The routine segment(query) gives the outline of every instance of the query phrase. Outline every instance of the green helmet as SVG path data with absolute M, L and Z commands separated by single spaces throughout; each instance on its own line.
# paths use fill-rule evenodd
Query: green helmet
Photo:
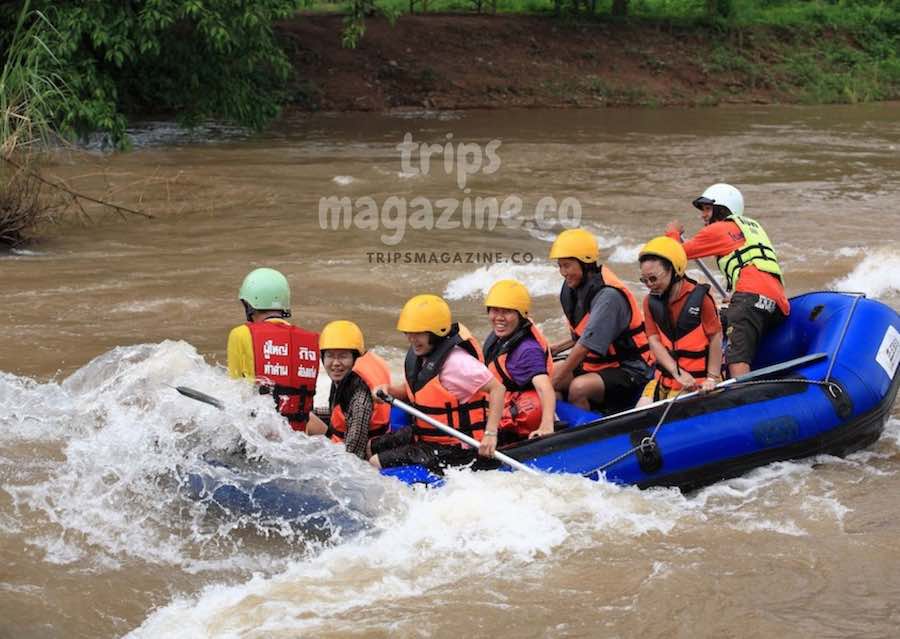
M 287 280 L 283 274 L 276 270 L 269 268 L 259 268 L 250 272 L 245 278 L 240 288 L 239 299 L 256 311 L 273 310 L 281 310 L 285 317 L 289 316 L 291 303 L 290 294 L 290 288 Z

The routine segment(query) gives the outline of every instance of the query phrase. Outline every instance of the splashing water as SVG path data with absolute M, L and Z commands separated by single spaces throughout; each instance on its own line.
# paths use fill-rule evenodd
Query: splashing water
M 400 485 L 379 476 L 371 467 L 323 439 L 293 433 L 276 413 L 269 397 L 257 395 L 251 385 L 227 379 L 223 370 L 210 368 L 189 344 L 169 341 L 159 344 L 116 348 L 92 361 L 63 382 L 42 384 L 5 374 L 0 377 L 0 403 L 6 416 L 0 435 L 4 447 L 43 446 L 55 452 L 23 464 L 20 454 L 13 480 L 5 485 L 16 510 L 39 515 L 35 531 L 12 526 L 45 554 L 47 562 L 64 564 L 86 559 L 106 567 L 136 559 L 157 564 L 178 565 L 190 572 L 224 567 L 258 569 L 273 559 L 268 555 L 237 552 L 243 541 L 239 530 L 275 537 L 305 552 L 341 540 L 351 522 L 356 531 L 370 527 L 375 513 L 397 507 Z M 303 528 L 304 520 L 278 520 L 252 513 L 226 513 L 208 494 L 195 501 L 185 487 L 191 477 L 227 472 L 206 462 L 209 451 L 234 449 L 238 445 L 250 456 L 268 460 L 254 468 L 253 480 L 289 482 L 317 498 L 323 510 L 306 514 L 317 523 L 318 537 Z M 172 387 L 177 384 L 198 388 L 224 400 L 223 412 L 178 395 Z M 12 460 L 0 459 L 2 466 L 12 465 Z
M 883 250 L 866 256 L 852 271 L 844 277 L 836 280 L 830 284 L 837 290 L 843 290 L 857 292 L 862 292 L 871 297 L 888 301 L 894 296 L 900 295 L 900 257 L 894 252 Z

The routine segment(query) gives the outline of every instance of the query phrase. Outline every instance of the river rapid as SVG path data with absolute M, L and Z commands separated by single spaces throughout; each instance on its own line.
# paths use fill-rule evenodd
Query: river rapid
M 441 293 L 459 319 L 481 337 L 488 331 L 482 296 L 495 280 L 513 276 L 529 285 L 535 317 L 552 341 L 565 335 L 557 295 L 562 280 L 547 256 L 552 239 L 567 225 L 578 222 L 598 235 L 602 259 L 641 296 L 636 257 L 641 245 L 678 217 L 693 235 L 701 221 L 689 202 L 715 181 L 729 181 L 743 190 L 747 215 L 762 222 L 780 254 L 790 294 L 823 289 L 858 291 L 900 308 L 900 104 L 858 106 L 631 110 L 356 113 L 293 116 L 260 137 L 213 126 L 190 134 L 162 122 L 135 129 L 132 152 L 79 151 L 58 155 L 49 170 L 75 188 L 153 213 L 155 219 L 121 219 L 97 209 L 48 229 L 40 242 L 1 256 L 3 299 L 0 351 L 0 638 L 191 637 L 697 637 L 895 637 L 900 623 L 900 409 L 895 405 L 880 441 L 846 459 L 827 457 L 774 464 L 693 493 L 625 488 L 575 477 L 453 472 L 442 490 L 414 490 L 380 475 L 328 442 L 291 433 L 275 415 L 268 401 L 224 372 L 226 332 L 243 319 L 236 292 L 245 273 L 259 265 L 282 269 L 293 286 L 293 320 L 315 331 L 332 319 L 353 319 L 398 376 L 406 343 L 394 327 L 401 304 L 414 293 Z M 230 446 L 242 437 L 250 453 L 269 460 L 271 477 L 291 475 L 335 505 L 319 515 L 333 526 L 229 516 L 207 501 L 192 501 L 180 487 L 206 451 Z M 180 383 L 224 399 L 224 412 L 179 396 L 171 387 Z M 320 212 L 321 198 L 346 198 L 347 212 Z M 326 403 L 328 383 L 320 378 L 317 404 Z

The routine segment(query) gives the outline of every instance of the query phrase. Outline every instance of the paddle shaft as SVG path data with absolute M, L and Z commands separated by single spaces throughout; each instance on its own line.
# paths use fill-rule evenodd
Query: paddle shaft
M 715 386 L 716 390 L 725 388 L 731 385 L 756 379 L 787 370 L 806 364 L 812 363 L 827 358 L 827 353 L 822 352 L 804 356 L 752 371 L 737 378 L 730 378 L 721 382 Z M 660 400 L 644 406 L 637 407 L 610 415 L 584 425 L 600 423 L 606 420 L 634 413 L 642 412 L 662 405 L 700 395 L 701 391 L 692 391 L 673 398 Z
M 727 294 L 717 279 L 713 275 L 704 262 L 700 259 L 696 259 L 695 263 L 714 287 L 723 299 L 727 298 Z
M 727 299 L 727 293 L 702 260 L 698 258 L 694 260 L 695 263 L 714 287 L 723 299 Z M 680 238 L 682 245 L 684 241 L 683 232 Z
M 436 420 L 403 401 L 393 397 L 383 392 L 379 392 L 378 397 L 384 401 L 396 406 L 413 416 L 428 423 L 437 429 L 477 449 L 480 445 L 479 441 L 451 427 Z M 539 474 L 537 471 L 506 455 L 498 451 L 494 451 L 494 457 L 498 460 L 516 470 L 531 474 Z

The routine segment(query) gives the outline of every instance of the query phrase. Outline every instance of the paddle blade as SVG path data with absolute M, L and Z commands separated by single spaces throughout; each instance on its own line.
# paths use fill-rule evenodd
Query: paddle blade
M 213 406 L 220 410 L 224 410 L 224 403 L 218 399 L 195 389 L 183 386 L 178 386 L 174 389 L 184 396 Z

